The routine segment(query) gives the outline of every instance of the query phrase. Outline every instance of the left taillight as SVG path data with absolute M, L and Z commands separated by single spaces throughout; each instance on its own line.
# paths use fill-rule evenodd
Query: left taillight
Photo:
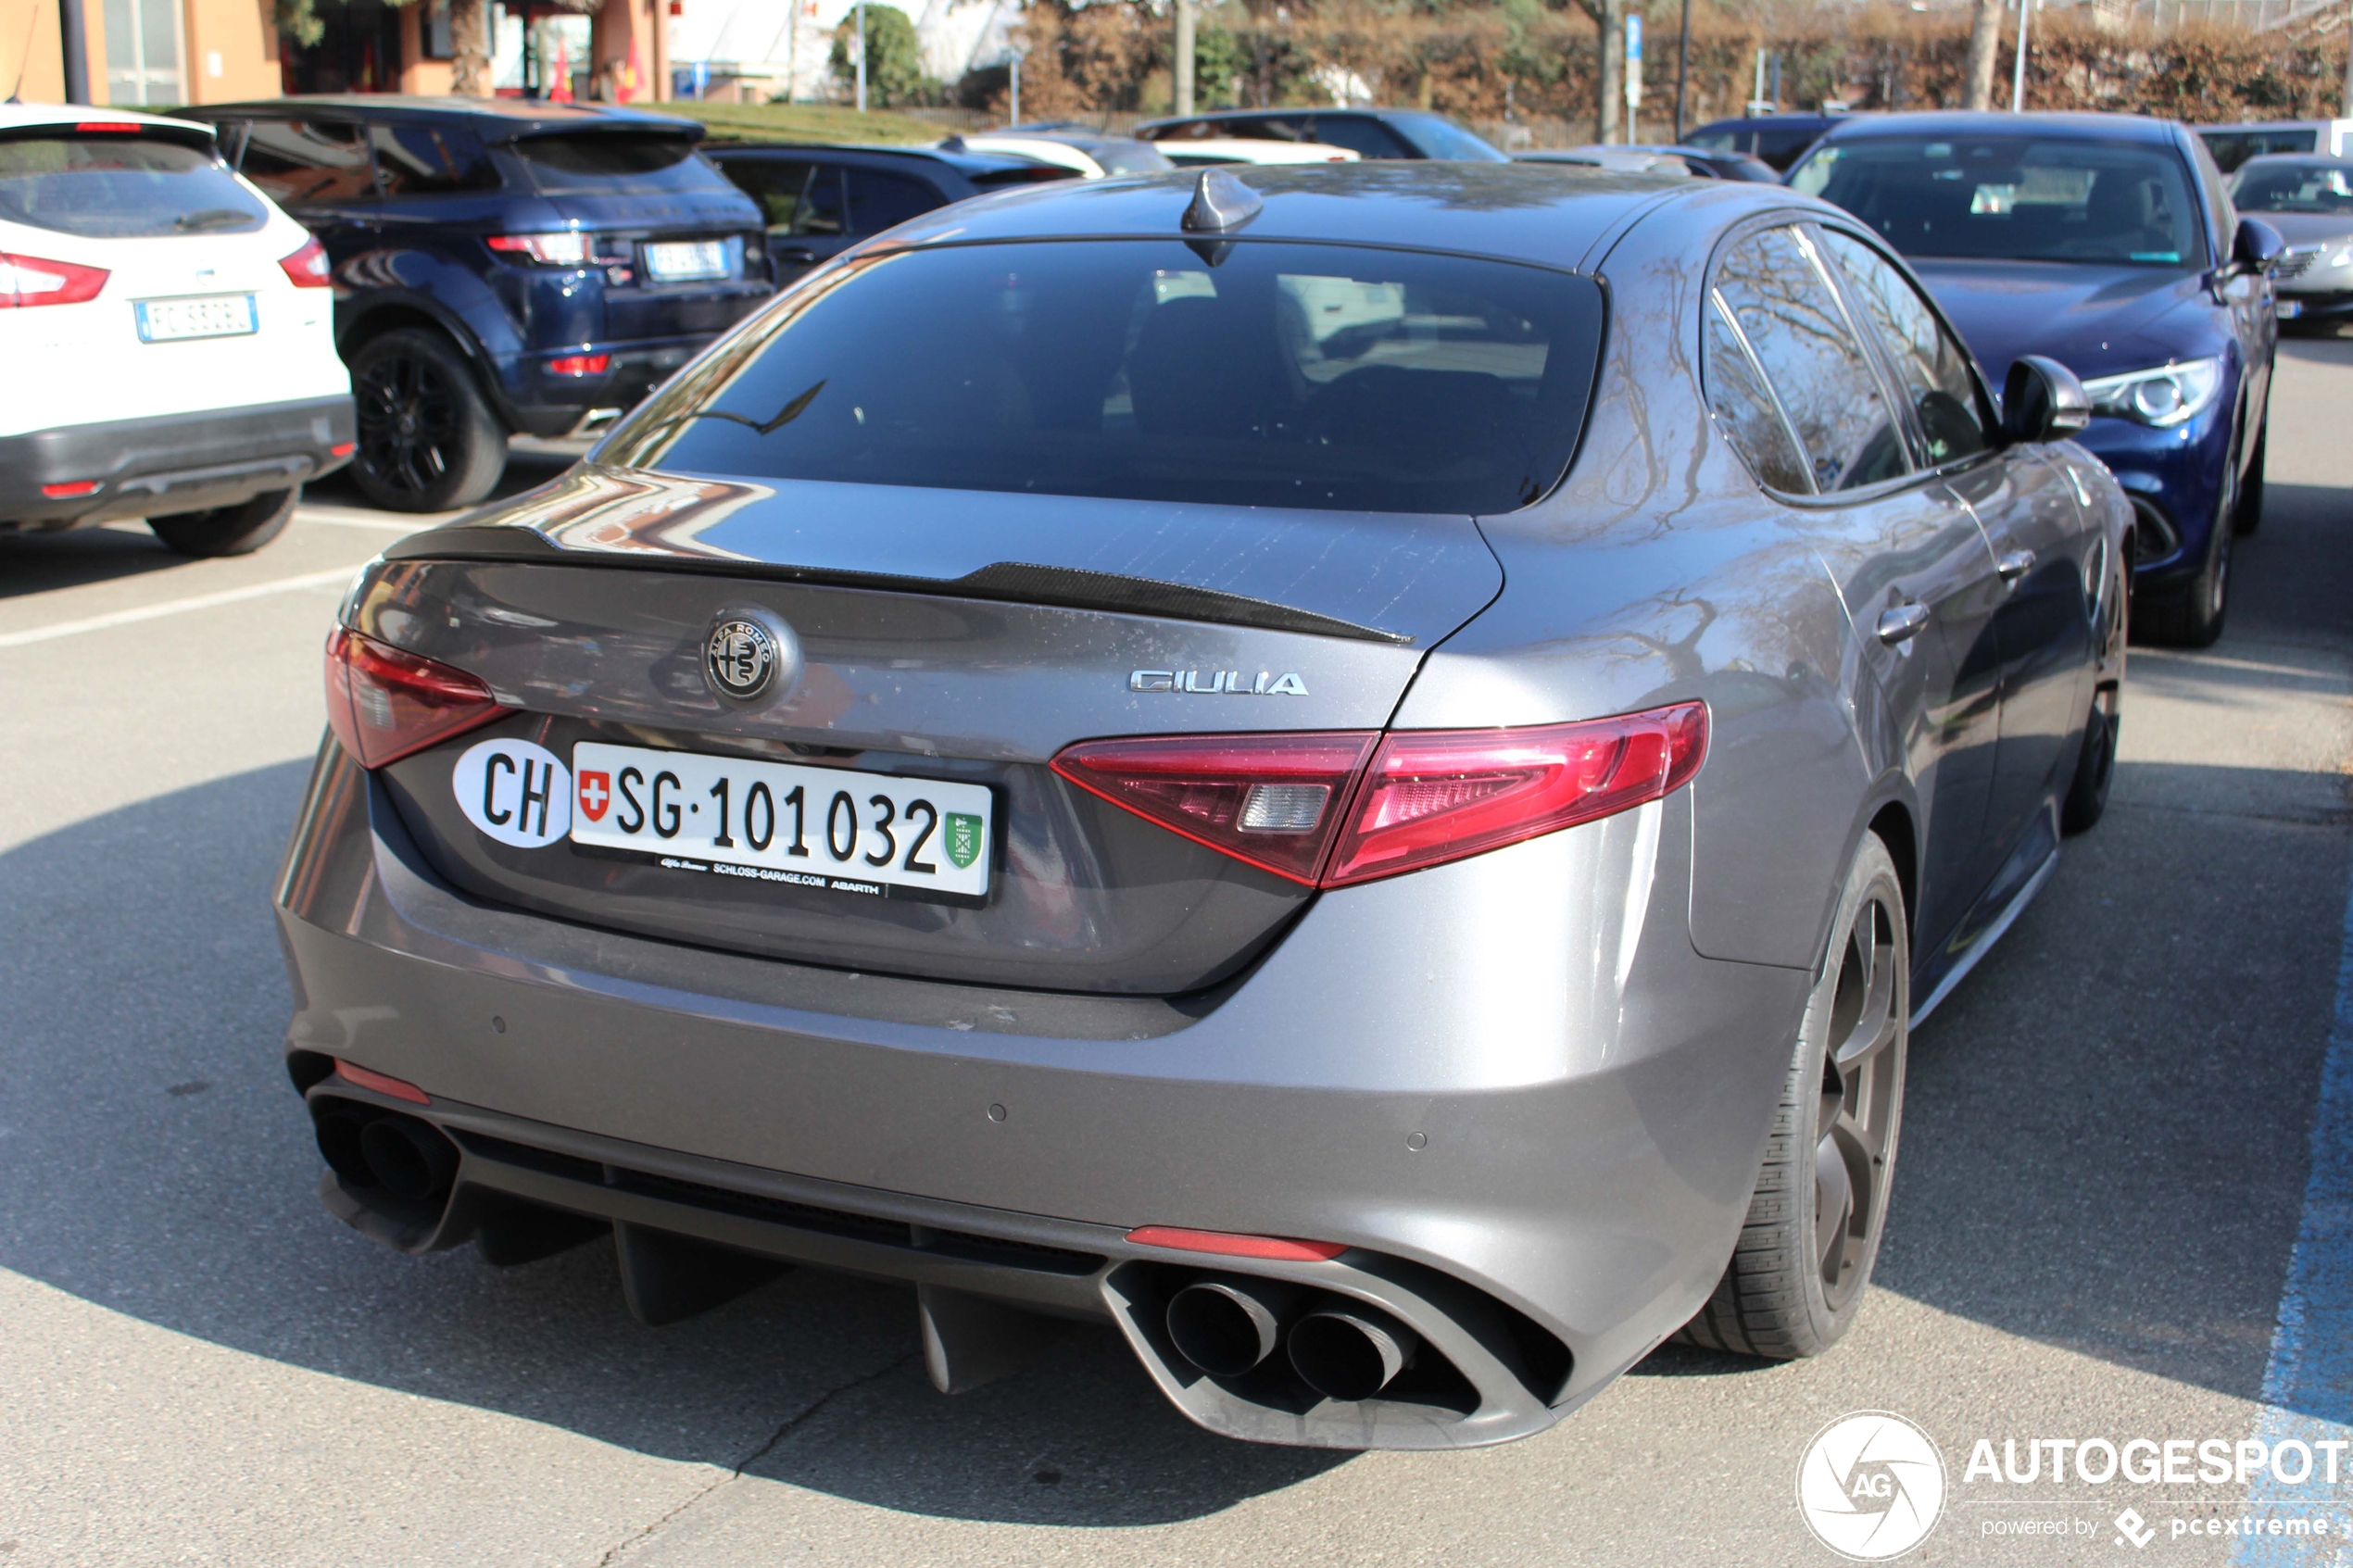
M 1081 787 L 1174 832 L 1296 882 L 1327 888 L 1370 881 L 1457 859 L 1608 816 L 1665 797 L 1695 775 L 1707 749 L 1706 709 L 1693 702 L 1601 720 L 1510 729 L 1126 738 L 1078 743 L 1054 758 L 1053 771 Z
M 340 626 L 329 637 L 325 653 L 326 703 L 331 728 L 345 749 L 367 768 L 379 768 L 484 723 L 508 711 L 482 682 L 461 671 L 401 650 Z
M 282 258 L 278 264 L 296 288 L 321 288 L 331 286 L 331 268 L 329 259 L 320 241 L 312 236 L 296 251 Z
M 101 292 L 110 275 L 108 270 L 0 251 L 0 308 L 78 303 L 93 299 Z

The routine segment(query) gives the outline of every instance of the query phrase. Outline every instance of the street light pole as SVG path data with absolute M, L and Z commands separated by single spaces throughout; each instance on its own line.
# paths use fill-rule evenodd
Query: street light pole
M 868 107 L 867 39 L 865 0 L 858 0 L 856 8 L 855 104 L 857 113 L 864 114 Z
M 1195 105 L 1196 0 L 1175 0 L 1175 34 L 1173 69 L 1173 113 L 1181 116 L 1193 114 Z
M 2023 112 L 2030 31 L 2030 18 L 2035 0 L 2019 0 L 2020 16 L 2018 48 L 2014 67 L 2012 113 Z
M 1691 0 L 1682 0 L 1678 64 L 1677 87 L 1674 120 L 1674 144 L 1682 144 L 1686 125 L 1686 107 L 1690 57 Z
M 58 0 L 64 96 L 68 104 L 87 105 L 91 103 L 88 82 L 86 30 L 82 0 Z

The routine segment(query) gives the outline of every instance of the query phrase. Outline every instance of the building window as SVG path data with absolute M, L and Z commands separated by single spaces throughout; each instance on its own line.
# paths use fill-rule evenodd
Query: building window
M 421 17 L 420 36 L 422 57 L 433 60 L 452 60 L 455 55 L 449 0 L 434 0 Z
M 105 0 L 107 101 L 114 106 L 171 107 L 189 101 L 183 84 L 179 6 L 174 0 Z

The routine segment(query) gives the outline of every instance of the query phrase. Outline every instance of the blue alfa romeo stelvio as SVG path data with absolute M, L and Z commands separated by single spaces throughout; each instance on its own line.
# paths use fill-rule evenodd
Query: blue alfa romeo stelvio
M 2232 535 L 2252 533 L 2260 519 L 2266 409 L 2277 330 L 2269 271 L 2284 243 L 2266 223 L 2236 218 L 2221 173 L 2198 138 L 2177 122 L 2113 115 L 1912 114 L 1843 120 L 1790 173 L 1792 186 L 1845 207 L 1904 253 L 1984 365 L 2002 366 L 2030 352 L 2062 361 L 2085 383 L 2095 417 L 2077 439 L 2113 470 L 2134 507 L 2135 638 L 2204 646 L 2220 635 L 2227 608 Z

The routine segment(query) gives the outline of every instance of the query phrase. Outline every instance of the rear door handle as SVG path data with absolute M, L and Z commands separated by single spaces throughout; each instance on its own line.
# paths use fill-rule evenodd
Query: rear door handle
M 1996 560 L 1997 572 L 2006 583 L 2013 583 L 2032 571 L 2037 559 L 2036 553 L 2031 549 L 2018 549 L 2004 553 Z
M 1930 608 L 1926 604 L 1912 603 L 1893 608 L 1883 612 L 1877 624 L 1877 635 L 1885 645 L 1895 646 L 1908 641 L 1926 626 L 1931 617 Z

